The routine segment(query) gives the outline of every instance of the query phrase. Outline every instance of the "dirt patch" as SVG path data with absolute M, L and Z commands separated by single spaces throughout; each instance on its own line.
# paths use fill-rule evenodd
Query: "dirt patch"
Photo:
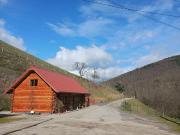
M 63 114 L 51 115 L 41 115 L 38 117 L 49 118 L 53 118 L 53 120 L 46 122 L 30 128 L 24 129 L 20 131 L 13 133 L 13 135 L 57 135 L 55 134 L 62 135 L 121 135 L 119 134 L 126 135 L 175 135 L 174 133 L 168 132 L 170 131 L 163 129 L 164 125 L 161 124 L 154 120 L 134 115 L 132 115 L 128 113 L 121 112 L 119 108 L 122 102 L 122 100 L 118 100 L 120 101 L 115 101 L 109 104 L 101 105 L 103 106 L 96 105 L 77 111 L 72 112 Z

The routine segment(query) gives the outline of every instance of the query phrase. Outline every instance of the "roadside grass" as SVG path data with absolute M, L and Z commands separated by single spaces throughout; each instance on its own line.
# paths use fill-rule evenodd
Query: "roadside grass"
M 111 88 L 100 84 L 96 84 L 90 81 L 86 80 L 80 82 L 82 86 L 83 86 L 88 89 L 88 90 L 91 94 L 91 98 L 96 100 L 96 102 L 109 102 L 119 99 L 121 99 L 123 96 L 124 95 L 115 90 Z
M 0 118 L 0 124 L 12 122 L 24 119 L 25 118 L 21 118 L 9 117 L 2 117 L 4 118 Z
M 142 115 L 157 116 L 158 114 L 155 110 L 149 107 L 138 100 L 136 99 L 130 99 L 125 101 L 124 101 L 121 107 L 122 110 L 125 111 L 134 113 Z
M 162 116 L 161 114 L 150 107 L 144 104 L 137 99 L 132 98 L 132 99 L 127 100 L 122 103 L 121 110 L 127 112 L 132 113 L 143 116 L 153 117 L 157 119 L 160 123 L 164 123 L 165 124 L 173 131 L 180 133 L 180 126 L 179 121 L 180 123 L 179 119 L 169 117 L 164 115 Z
M 175 118 L 173 118 L 166 116 L 164 116 L 159 118 L 160 122 L 164 123 L 169 126 L 172 130 L 177 132 L 180 133 L 180 124 L 177 123 L 180 123 L 180 120 Z

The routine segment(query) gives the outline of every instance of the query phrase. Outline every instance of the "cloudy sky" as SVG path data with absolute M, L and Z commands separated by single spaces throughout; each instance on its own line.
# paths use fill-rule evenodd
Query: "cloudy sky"
M 35 1 L 25 0 L 0 0 L 0 39 L 9 43 L 18 48 L 34 55 L 50 63 L 65 69 L 74 73 L 73 64 L 78 61 L 87 63 L 91 69 L 96 68 L 102 80 L 110 78 L 164 58 L 175 55 L 180 54 L 180 0 L 119 0 L 92 0 L 88 1 L 84 0 L 39 0 Z M 117 7 L 122 6 L 133 9 L 144 11 L 139 13 Z M 168 14 L 169 16 L 154 14 L 154 12 L 162 14 Z M 115 7 L 109 6 L 106 5 L 113 5 Z

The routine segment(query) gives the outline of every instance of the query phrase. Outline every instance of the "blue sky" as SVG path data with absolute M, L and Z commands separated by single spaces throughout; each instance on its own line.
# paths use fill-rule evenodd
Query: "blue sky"
M 100 75 L 101 79 L 107 79 L 134 69 L 170 56 L 180 54 L 180 30 L 155 22 L 136 13 L 121 9 L 96 4 L 93 2 L 100 2 L 97 0 L 91 0 L 91 2 L 86 2 L 82 0 L 45 0 L 32 1 L 26 0 L 0 0 L 0 39 L 9 43 L 50 63 L 65 69 L 76 74 L 78 72 L 73 69 L 73 65 L 76 61 L 88 63 L 90 70 L 95 67 Z M 147 14 L 150 12 L 155 12 L 180 16 L 180 1 L 174 0 L 153 0 L 149 1 L 145 0 L 131 0 L 127 1 L 123 0 L 101 0 L 99 1 L 108 4 L 112 4 L 116 3 L 121 4 L 129 8 L 132 8 L 144 11 L 143 15 L 147 15 L 153 18 L 180 28 L 180 17 L 171 17 Z

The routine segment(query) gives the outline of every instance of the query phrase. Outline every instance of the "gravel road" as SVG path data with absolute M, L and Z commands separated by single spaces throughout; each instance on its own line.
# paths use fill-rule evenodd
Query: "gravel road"
M 63 114 L 42 115 L 38 116 L 32 116 L 23 121 L 15 122 L 8 124 L 0 124 L 0 133 L 2 128 L 5 130 L 11 128 L 13 123 L 15 129 L 18 123 L 24 124 L 31 121 L 32 123 L 36 121 L 40 121 L 48 119 L 53 119 L 35 126 L 11 133 L 8 135 L 176 135 L 169 131 L 167 126 L 161 124 L 157 121 L 152 119 L 138 116 L 120 111 L 120 106 L 123 100 L 119 100 L 105 105 L 95 105 L 81 110 Z

